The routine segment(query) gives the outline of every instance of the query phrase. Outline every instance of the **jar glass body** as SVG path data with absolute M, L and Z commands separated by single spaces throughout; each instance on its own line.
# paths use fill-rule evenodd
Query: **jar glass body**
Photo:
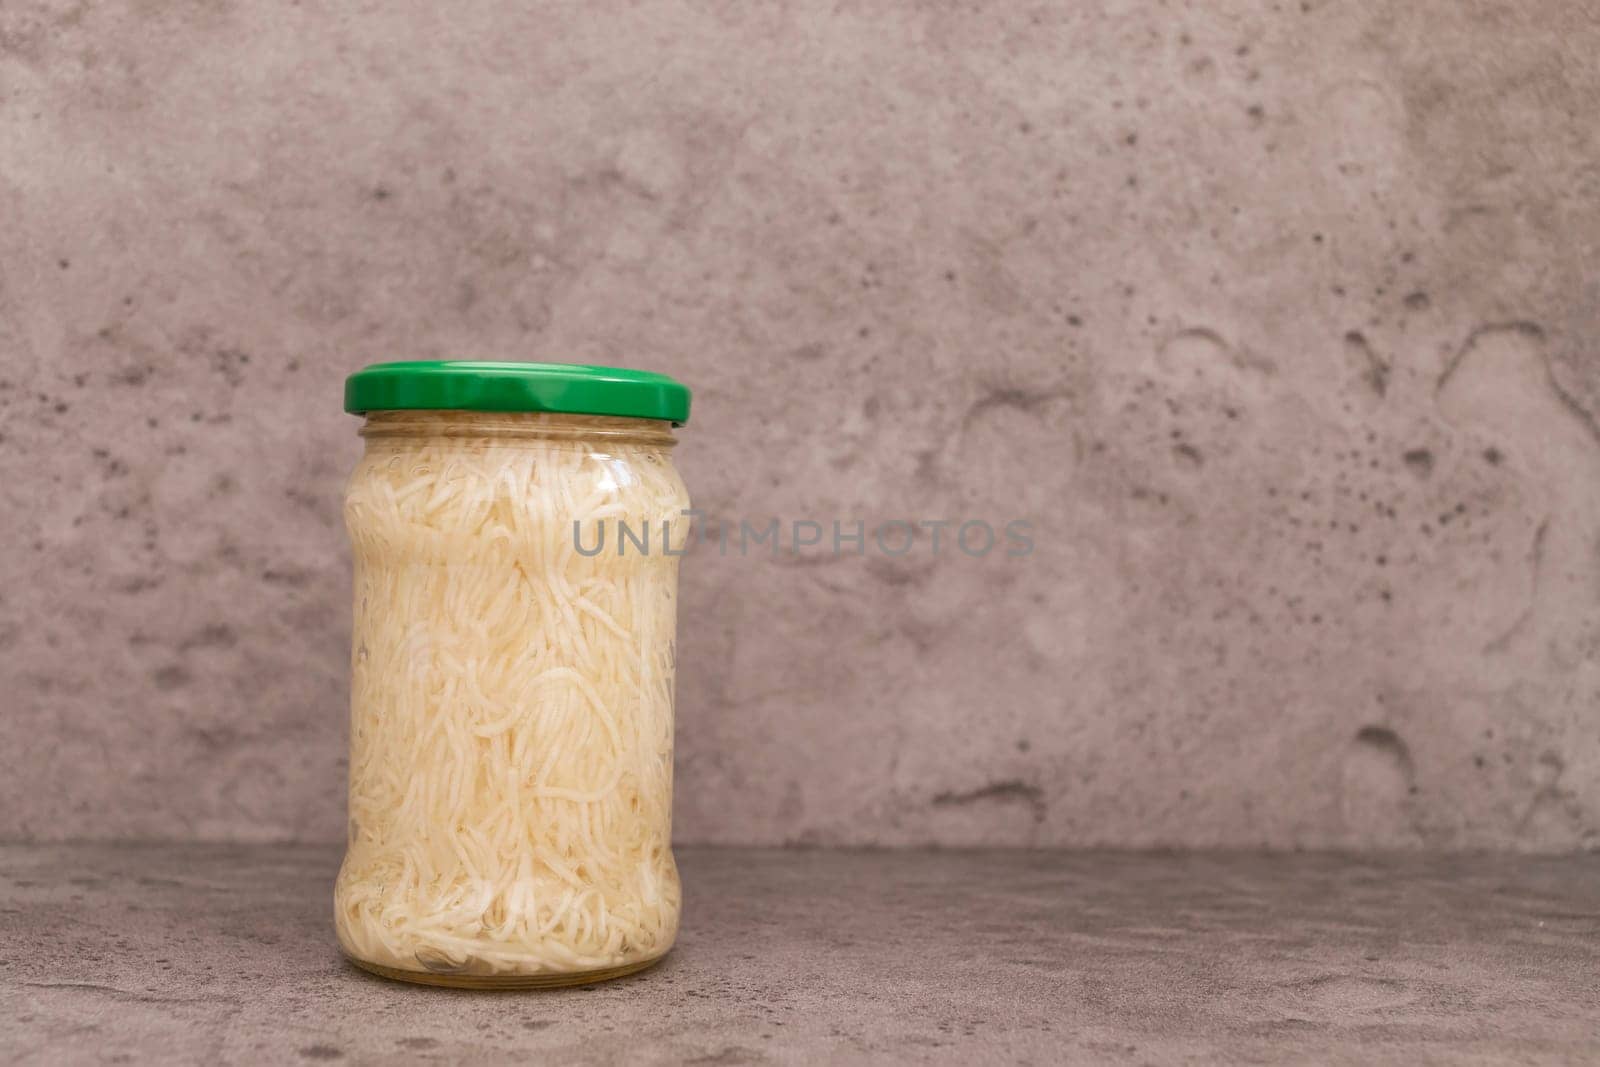
M 653 420 L 556 414 L 416 411 L 368 413 L 365 453 L 347 485 L 344 513 L 353 551 L 354 581 L 348 847 L 335 889 L 336 928 L 346 955 L 368 969 L 414 982 L 481 987 L 573 984 L 635 971 L 664 955 L 675 938 L 682 894 L 670 846 L 677 561 L 686 541 L 688 496 L 670 461 L 671 425 Z

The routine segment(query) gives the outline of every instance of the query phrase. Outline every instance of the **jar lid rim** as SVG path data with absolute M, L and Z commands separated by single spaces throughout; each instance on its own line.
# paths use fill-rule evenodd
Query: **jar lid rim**
M 505 412 L 538 412 L 604 415 L 664 420 L 680 426 L 688 422 L 691 397 L 689 387 L 665 374 L 641 370 L 581 364 L 447 360 L 378 362 L 349 375 L 345 383 L 344 410 L 352 415 L 384 410 L 459 410 Z

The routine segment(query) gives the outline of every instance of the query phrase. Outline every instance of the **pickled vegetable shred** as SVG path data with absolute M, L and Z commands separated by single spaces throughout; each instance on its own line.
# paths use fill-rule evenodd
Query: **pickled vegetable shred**
M 387 412 L 369 420 L 367 451 L 347 486 L 346 513 L 355 566 L 348 850 L 335 891 L 337 929 L 346 951 L 360 960 L 402 970 L 489 976 L 577 973 L 629 965 L 665 953 L 676 933 L 681 893 L 670 847 L 676 557 L 662 548 L 682 549 L 688 496 L 659 439 L 628 434 L 629 421 L 529 414 L 499 416 Z M 649 534 L 649 552 L 617 543 L 618 523 Z

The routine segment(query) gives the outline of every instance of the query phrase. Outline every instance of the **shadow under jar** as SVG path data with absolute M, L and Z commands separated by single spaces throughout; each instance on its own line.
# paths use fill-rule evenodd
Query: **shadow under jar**
M 670 460 L 674 426 L 688 421 L 689 392 L 670 377 L 642 372 L 549 364 L 435 362 L 377 364 L 346 382 L 346 410 L 364 416 L 365 453 L 348 483 L 344 507 L 354 564 L 348 847 L 335 889 L 336 928 L 343 951 L 359 966 L 388 977 L 436 985 L 508 988 L 580 984 L 636 972 L 661 958 L 674 943 L 682 901 L 670 840 L 677 563 L 689 535 L 688 495 Z

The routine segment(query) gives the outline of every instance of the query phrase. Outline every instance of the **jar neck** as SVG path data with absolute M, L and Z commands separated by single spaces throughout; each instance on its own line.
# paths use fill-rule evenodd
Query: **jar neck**
M 668 447 L 676 443 L 671 423 L 665 420 L 580 414 L 535 412 L 491 412 L 456 410 L 398 410 L 368 412 L 359 434 L 366 438 L 458 437 L 512 439 L 600 439 Z

